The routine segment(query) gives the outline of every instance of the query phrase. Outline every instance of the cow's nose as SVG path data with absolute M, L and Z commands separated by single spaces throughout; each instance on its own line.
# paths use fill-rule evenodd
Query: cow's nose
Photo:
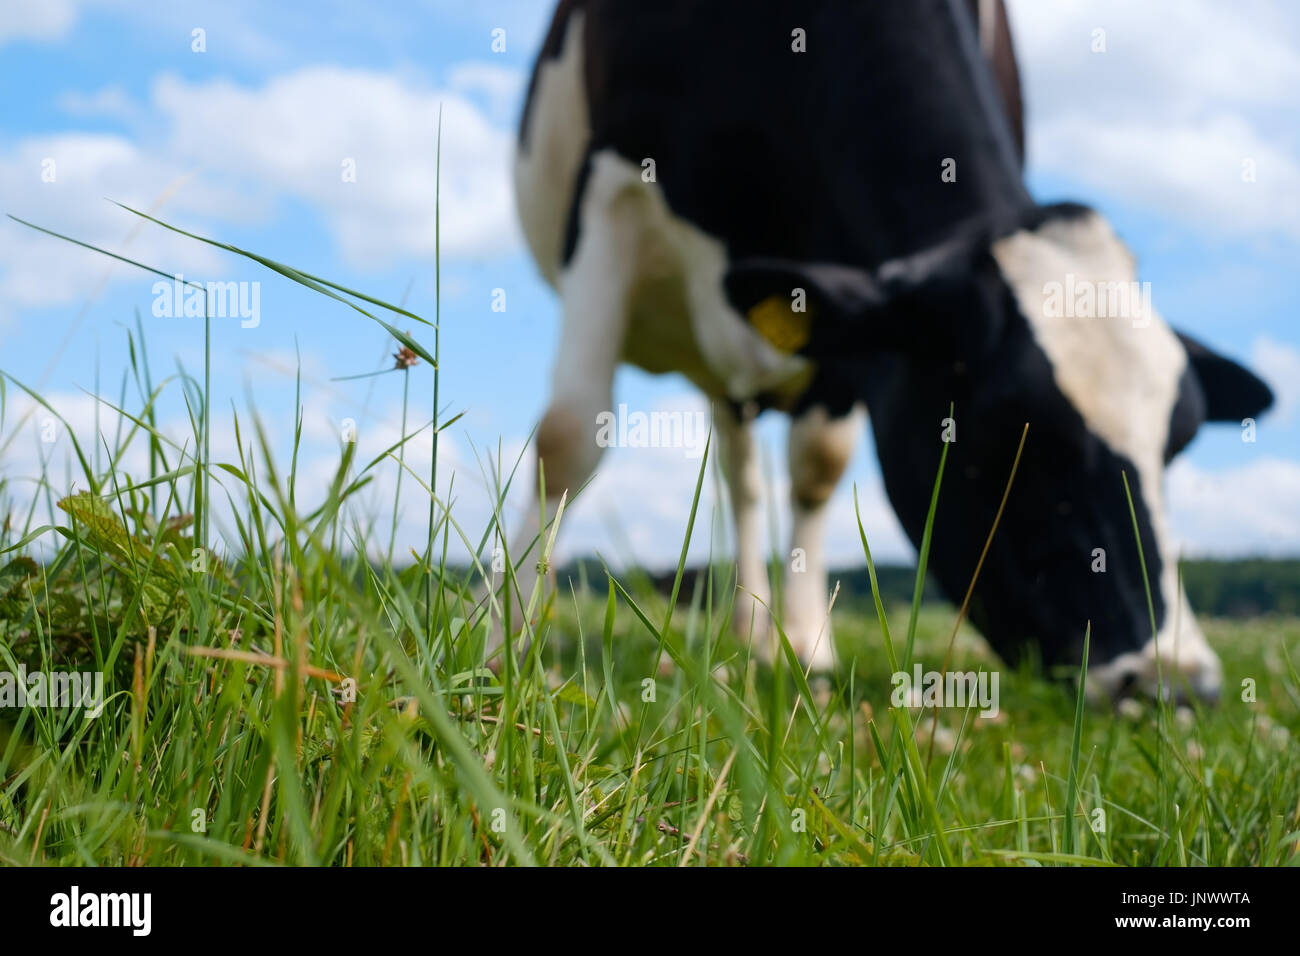
M 1129 652 L 1090 668 L 1089 681 L 1093 697 L 1105 696 L 1117 700 L 1131 696 L 1164 697 L 1179 703 L 1189 703 L 1194 699 L 1206 704 L 1216 704 L 1222 691 L 1222 667 L 1218 657 L 1209 645 L 1193 619 L 1188 619 L 1175 635 L 1172 628 L 1163 629 L 1157 640 L 1149 641 L 1141 651 Z
M 1156 698 L 1160 695 L 1176 704 L 1189 704 L 1195 700 L 1207 705 L 1216 705 L 1221 695 L 1221 678 L 1217 671 L 1209 672 L 1199 667 L 1177 667 L 1173 661 L 1162 661 L 1158 673 L 1153 660 L 1140 660 L 1137 654 L 1125 655 L 1131 659 L 1091 668 L 1089 673 L 1090 697 L 1097 699 L 1108 698 L 1115 702 L 1132 697 Z

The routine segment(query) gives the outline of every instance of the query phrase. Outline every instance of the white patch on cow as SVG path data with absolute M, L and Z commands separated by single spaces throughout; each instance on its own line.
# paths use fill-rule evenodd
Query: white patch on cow
M 722 243 L 670 211 L 659 185 L 642 181 L 640 167 L 610 150 L 600 150 L 590 156 L 591 167 L 580 204 L 578 243 L 580 247 L 589 232 L 616 232 L 627 257 L 618 280 L 623 287 L 622 312 L 606 318 L 624 324 L 622 360 L 652 372 L 680 371 L 712 398 L 728 397 L 742 402 L 765 392 L 788 393 L 792 399 L 808 382 L 811 362 L 776 350 L 727 301 L 722 283 L 728 262 Z M 558 282 L 562 294 L 571 262 Z M 601 335 L 595 327 L 584 330 L 584 335 Z M 566 300 L 564 321 L 568 326 L 570 305 Z M 566 338 L 579 342 L 582 336 L 565 332 Z M 588 280 L 597 284 L 606 280 L 594 275 Z
M 728 262 L 723 243 L 687 221 L 673 216 L 661 198 L 659 204 L 667 230 L 665 234 L 684 270 L 690 319 L 696 345 L 711 373 L 719 380 L 726 395 L 732 399 L 744 400 L 765 392 L 789 392 L 792 397 L 807 384 L 811 366 L 808 360 L 778 351 L 732 308 L 726 297 L 723 284 Z
M 544 277 L 553 287 L 557 286 L 567 223 L 575 181 L 590 139 L 590 121 L 584 86 L 583 11 L 571 12 L 559 58 L 540 60 L 529 110 L 528 145 L 521 144 L 515 163 L 515 185 L 516 201 L 523 229 L 533 255 Z
M 811 364 L 808 360 L 778 351 L 729 305 L 722 282 L 729 262 L 722 242 L 670 210 L 659 184 L 643 182 L 641 168 L 610 149 L 594 152 L 580 228 L 590 228 L 591 219 L 617 203 L 626 228 L 633 236 L 634 260 L 627 304 L 629 322 L 622 359 L 650 372 L 680 371 L 711 397 L 744 401 L 766 392 L 784 393 L 793 398 L 808 383 Z
M 1161 590 L 1167 617 L 1157 637 L 1143 648 L 1090 669 L 1097 688 L 1113 694 L 1130 677 L 1148 692 L 1156 691 L 1156 646 L 1166 682 L 1177 684 L 1170 666 L 1183 673 L 1198 694 L 1213 696 L 1221 681 L 1221 667 L 1194 618 L 1178 580 L 1177 563 L 1168 542 L 1163 497 L 1163 456 L 1172 411 L 1187 362 L 1186 352 L 1164 321 L 1154 312 L 1135 323 L 1130 316 L 1084 317 L 1049 317 L 1046 285 L 1065 282 L 1067 276 L 1097 284 L 1135 281 L 1135 260 L 1102 217 L 1092 212 L 1080 217 L 1050 220 L 1035 231 L 1022 230 L 993 244 L 993 253 L 1037 341 L 1052 365 L 1055 381 L 1091 429 L 1117 453 L 1134 462 L 1161 559 L 1161 579 L 1150 583 Z

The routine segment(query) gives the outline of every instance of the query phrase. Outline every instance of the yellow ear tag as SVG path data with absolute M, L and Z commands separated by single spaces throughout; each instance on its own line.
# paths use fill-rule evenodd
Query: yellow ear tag
M 784 296 L 774 295 L 764 300 L 749 310 L 748 319 L 755 329 L 780 352 L 794 353 L 807 343 L 810 335 L 811 312 L 797 312 L 793 310 L 788 299 Z

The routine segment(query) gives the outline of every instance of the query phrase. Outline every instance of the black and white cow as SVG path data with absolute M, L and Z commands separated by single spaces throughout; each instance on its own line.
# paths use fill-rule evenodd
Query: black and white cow
M 1168 681 L 1208 698 L 1218 693 L 1222 672 L 1180 589 L 1162 498 L 1162 469 L 1205 420 L 1239 421 L 1268 407 L 1272 395 L 1249 371 L 1178 335 L 1136 299 L 1100 318 L 1060 315 L 1051 296 L 1090 285 L 1111 304 L 1136 281 L 1134 258 L 1101 216 L 1079 205 L 1037 206 L 1020 176 L 1019 87 L 1004 10 L 990 0 L 653 0 L 561 0 L 533 75 L 520 131 L 516 179 L 520 217 L 536 262 L 563 302 L 563 328 L 550 403 L 536 436 L 552 516 L 562 490 L 576 491 L 597 465 L 596 416 L 609 408 L 616 365 L 683 374 L 714 400 L 716 434 L 734 513 L 740 588 L 734 618 L 741 631 L 766 631 L 767 574 L 760 552 L 759 474 L 749 418 L 763 407 L 788 411 L 793 541 L 807 556 L 806 572 L 787 575 L 783 626 L 802 661 L 822 669 L 833 663 L 822 539 L 826 507 L 869 410 L 887 494 L 910 538 L 919 543 L 940 453 L 941 424 L 955 407 L 955 427 L 938 508 L 929 566 L 948 595 L 959 601 L 968 586 L 1001 499 L 1024 423 L 1030 423 L 1023 459 L 971 604 L 971 618 L 1008 662 L 1031 650 L 1045 666 L 1077 663 L 1091 621 L 1093 687 L 1156 693 L 1156 646 Z M 1141 553 L 1124 487 L 1131 487 Z M 517 533 L 524 544 L 537 536 L 536 523 Z M 1154 608 L 1147 607 L 1143 558 Z

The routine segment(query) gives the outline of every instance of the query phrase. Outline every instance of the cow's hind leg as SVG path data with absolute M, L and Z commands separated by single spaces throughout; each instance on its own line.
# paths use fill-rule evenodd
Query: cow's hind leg
M 762 478 L 751 421 L 743 420 L 729 402 L 720 400 L 714 403 L 714 418 L 721 466 L 726 479 L 735 527 L 738 589 L 733 610 L 732 625 L 738 636 L 755 641 L 755 649 L 763 657 L 769 654 L 768 637 L 770 590 L 767 570 L 762 553 Z
M 829 612 L 829 595 L 824 549 L 824 523 L 828 501 L 852 456 L 865 419 L 860 407 L 841 417 L 831 417 L 824 406 L 813 406 L 792 421 L 788 441 L 793 526 L 791 548 L 785 582 L 782 623 L 787 637 L 802 662 L 816 670 L 829 670 L 834 662 Z

